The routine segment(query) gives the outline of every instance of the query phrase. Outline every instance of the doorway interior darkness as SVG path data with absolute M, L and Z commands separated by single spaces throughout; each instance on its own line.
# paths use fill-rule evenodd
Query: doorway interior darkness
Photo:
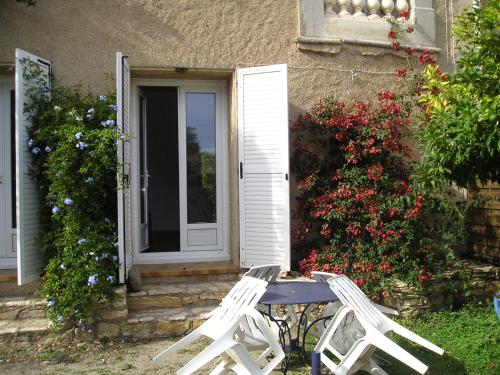
M 148 221 L 148 246 L 142 252 L 165 252 L 180 251 L 179 184 L 178 115 L 178 87 L 141 87 L 140 123 L 140 153 L 141 157 L 140 166 L 142 178 L 141 185 L 141 220 Z

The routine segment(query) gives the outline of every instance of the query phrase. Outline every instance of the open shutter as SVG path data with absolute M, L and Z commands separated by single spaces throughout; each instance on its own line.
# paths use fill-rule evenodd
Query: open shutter
M 118 146 L 118 160 L 120 171 L 118 178 L 117 199 L 118 197 L 118 237 L 120 268 L 119 271 L 119 279 L 120 283 L 124 283 L 132 266 L 132 247 L 131 206 L 130 190 L 128 185 L 130 173 L 130 142 L 120 139 Z M 129 118 L 130 90 L 130 69 L 125 56 L 119 51 L 116 57 L 117 108 L 117 121 L 118 127 L 121 133 L 128 136 L 130 120 Z
M 16 48 L 15 89 L 15 110 L 16 128 L 15 132 L 16 146 L 16 191 L 17 225 L 16 231 L 17 243 L 18 284 L 22 285 L 37 280 L 40 276 L 44 263 L 44 259 L 41 253 L 39 244 L 40 224 L 39 211 L 40 207 L 39 192 L 36 183 L 29 174 L 32 156 L 27 147 L 28 129 L 32 124 L 28 115 L 24 113 L 25 104 L 29 99 L 26 94 L 26 89 L 35 84 L 45 85 L 49 96 L 49 77 L 51 66 L 50 62 Z M 24 71 L 27 64 L 37 64 L 44 76 L 31 81 L 25 80 Z
M 266 264 L 279 264 L 286 270 L 290 269 L 289 201 L 288 160 L 288 109 L 287 86 L 287 65 L 275 65 L 262 67 L 238 69 L 238 111 L 240 179 L 239 187 L 240 221 L 240 265 L 245 268 Z

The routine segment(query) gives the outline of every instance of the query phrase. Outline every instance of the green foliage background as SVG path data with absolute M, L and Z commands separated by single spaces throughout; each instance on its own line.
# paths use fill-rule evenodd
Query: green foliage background
M 491 0 L 478 9 L 465 12 L 460 16 L 454 31 L 459 40 L 459 56 L 456 72 L 444 76 L 434 65 L 429 65 L 423 74 L 424 82 L 420 103 L 425 107 L 427 124 L 421 126 L 418 136 L 424 152 L 418 171 L 421 181 L 431 184 L 455 182 L 460 186 L 466 187 L 468 182 L 478 178 L 482 180 L 500 180 L 500 128 L 498 120 L 500 109 L 500 0 Z

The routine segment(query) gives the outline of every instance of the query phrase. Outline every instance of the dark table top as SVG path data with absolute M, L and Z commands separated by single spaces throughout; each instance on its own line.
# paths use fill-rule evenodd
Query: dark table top
M 265 305 L 288 305 L 318 303 L 325 303 L 339 300 L 327 283 L 319 282 L 295 281 L 280 281 L 269 283 L 265 293 L 259 302 Z

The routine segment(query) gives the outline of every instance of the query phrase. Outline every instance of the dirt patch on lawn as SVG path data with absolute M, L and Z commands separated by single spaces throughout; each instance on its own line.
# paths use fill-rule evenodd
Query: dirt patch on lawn
M 158 364 L 152 362 L 152 358 L 179 338 L 172 338 L 163 340 L 132 342 L 116 340 L 107 342 L 82 342 L 78 343 L 55 340 L 49 343 L 17 346 L 13 345 L 0 345 L 0 375 L 54 375 L 58 374 L 85 375 L 95 374 L 100 375 L 129 374 L 173 374 L 204 348 L 209 341 L 197 342 L 178 352 L 173 356 Z M 208 374 L 215 363 L 212 363 L 196 373 L 197 375 Z M 288 374 L 305 374 L 306 371 L 292 372 Z M 279 368 L 272 372 L 273 374 L 280 374 Z
M 153 363 L 151 359 L 163 349 L 173 343 L 174 339 L 167 339 L 158 341 L 140 342 L 111 341 L 107 343 L 98 342 L 84 343 L 57 343 L 38 345 L 16 349 L 12 347 L 0 347 L 0 374 L 38 374 L 48 375 L 53 374 L 97 374 L 101 375 L 122 374 L 173 374 L 202 348 L 203 343 L 193 344 L 188 349 L 179 351 L 171 358 L 159 364 Z

